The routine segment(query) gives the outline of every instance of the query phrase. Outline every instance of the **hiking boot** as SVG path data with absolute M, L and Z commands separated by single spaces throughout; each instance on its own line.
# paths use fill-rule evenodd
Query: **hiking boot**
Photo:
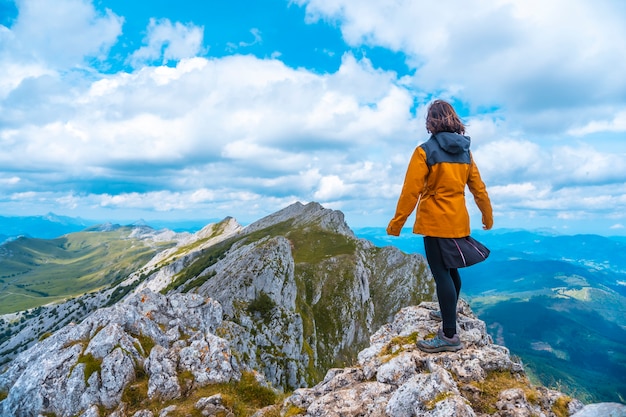
M 421 350 L 428 353 L 447 352 L 452 352 L 457 351 L 463 348 L 463 346 L 457 333 L 451 339 L 445 336 L 442 329 L 439 329 L 438 334 L 434 338 L 425 340 L 421 340 L 416 343 L 417 347 Z
M 429 318 L 436 321 L 440 322 L 442 321 L 442 317 L 441 312 L 440 310 L 430 310 L 429 313 Z M 458 314 L 456 317 L 457 321 L 458 319 Z
M 442 321 L 442 317 L 441 312 L 440 310 L 431 310 L 429 313 L 430 320 L 431 319 L 437 321 Z

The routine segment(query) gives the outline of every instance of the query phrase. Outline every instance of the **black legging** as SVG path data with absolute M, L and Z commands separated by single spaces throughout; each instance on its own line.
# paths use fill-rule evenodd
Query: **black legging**
M 458 269 L 454 268 L 446 268 L 443 262 L 440 248 L 437 237 L 424 237 L 424 244 L 426 256 L 430 269 L 435 281 L 438 300 L 442 317 L 444 334 L 448 337 L 453 337 L 456 332 L 456 309 L 461 287 L 461 281 Z

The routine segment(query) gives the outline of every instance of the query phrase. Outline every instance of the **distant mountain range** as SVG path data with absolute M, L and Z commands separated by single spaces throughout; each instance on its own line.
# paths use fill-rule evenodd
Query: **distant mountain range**
M 77 232 L 89 227 L 107 222 L 92 220 L 87 220 L 82 218 L 62 216 L 51 213 L 45 215 L 35 216 L 0 216 L 0 243 L 21 236 L 45 239 L 52 239 L 70 233 Z M 152 228 L 159 229 L 166 228 L 176 232 L 194 232 L 199 230 L 206 225 L 220 220 L 214 219 L 167 221 L 165 220 L 158 220 L 147 222 L 141 219 L 129 222 L 122 222 L 125 226 L 140 226 L 149 224 Z
M 27 236 L 48 239 L 57 237 L 65 234 L 79 231 L 95 223 L 78 218 L 59 216 L 49 212 L 48 214 L 39 216 L 14 216 L 8 217 L 0 216 L 0 242 L 20 236 Z

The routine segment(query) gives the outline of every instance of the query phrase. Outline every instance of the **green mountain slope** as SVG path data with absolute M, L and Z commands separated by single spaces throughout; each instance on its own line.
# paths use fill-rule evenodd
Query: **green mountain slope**
M 119 227 L 108 231 L 86 231 L 73 233 L 54 239 L 37 239 L 23 237 L 0 246 L 0 314 L 4 314 L 24 310 L 107 287 L 113 283 L 122 280 L 153 257 L 155 253 L 173 245 L 171 242 L 160 242 L 130 236 L 136 228 L 128 227 Z

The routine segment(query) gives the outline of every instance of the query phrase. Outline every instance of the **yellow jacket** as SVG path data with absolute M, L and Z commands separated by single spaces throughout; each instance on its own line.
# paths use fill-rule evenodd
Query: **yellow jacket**
M 415 149 L 409 164 L 395 214 L 387 228 L 387 234 L 398 236 L 408 217 L 417 206 L 416 219 L 413 229 L 414 233 L 432 237 L 453 238 L 468 236 L 470 232 L 470 222 L 465 200 L 465 188 L 467 184 L 482 215 L 482 222 L 485 229 L 490 229 L 493 224 L 492 208 L 486 188 L 469 150 L 470 138 L 456 133 L 440 132 Z

